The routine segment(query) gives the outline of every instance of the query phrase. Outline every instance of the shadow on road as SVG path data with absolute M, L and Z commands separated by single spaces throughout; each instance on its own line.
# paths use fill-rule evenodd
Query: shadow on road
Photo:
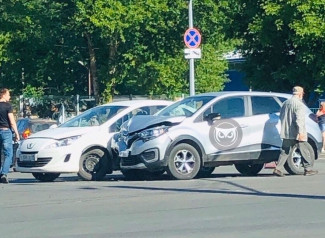
M 119 186 L 109 186 L 109 188 L 124 189 L 142 190 L 159 191 L 181 192 L 190 193 L 188 192 L 195 193 L 201 193 L 216 194 L 239 195 L 251 196 L 268 197 L 276 197 L 289 198 L 308 199 L 325 200 L 325 196 L 319 195 L 296 194 L 280 193 L 268 193 L 259 191 L 245 186 L 239 185 L 235 183 L 226 181 L 217 181 L 219 180 L 213 182 L 215 182 L 226 183 L 236 187 L 238 187 L 247 191 L 220 190 L 216 189 L 217 190 L 207 189 L 199 189 L 177 188 L 166 188 L 154 187 L 132 186 L 125 185 Z

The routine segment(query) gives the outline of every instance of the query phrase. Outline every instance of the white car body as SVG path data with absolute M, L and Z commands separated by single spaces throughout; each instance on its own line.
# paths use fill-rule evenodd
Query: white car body
M 265 163 L 276 161 L 279 156 L 282 143 L 280 135 L 280 120 L 279 115 L 282 104 L 285 100 L 290 99 L 293 95 L 283 93 L 238 91 L 232 92 L 213 92 L 191 96 L 165 108 L 155 115 L 146 117 L 145 123 L 141 117 L 136 117 L 123 124 L 120 132 L 113 137 L 111 147 L 120 158 L 120 167 L 123 174 L 127 177 L 142 177 L 143 172 L 155 173 L 166 170 L 169 175 L 176 179 L 190 179 L 196 176 L 206 176 L 212 173 L 215 167 L 226 165 L 234 165 L 239 172 L 245 175 L 257 175 L 262 169 Z M 311 110 L 305 106 L 305 121 L 308 134 L 308 152 L 313 160 L 317 158 L 322 146 L 322 139 L 320 129 Z M 303 159 L 298 148 L 294 147 L 285 166 L 287 171 L 291 174 L 304 174 L 302 163 Z
M 81 168 L 80 159 L 85 152 L 92 148 L 99 149 L 105 151 L 110 145 L 110 141 L 113 135 L 120 129 L 116 128 L 117 122 L 122 123 L 134 116 L 134 113 L 145 108 L 149 110 L 148 114 L 152 114 L 166 106 L 172 104 L 172 101 L 158 100 L 132 100 L 128 101 L 115 102 L 98 106 L 88 110 L 56 128 L 42 131 L 34 134 L 20 144 L 16 154 L 17 158 L 16 170 L 19 172 L 30 173 L 71 173 L 80 172 Z M 108 117 L 110 113 L 108 107 L 123 107 L 124 109 L 118 111 L 105 122 L 99 125 L 96 124 L 92 126 L 87 125 L 95 120 L 89 112 L 95 110 L 106 109 L 105 114 L 100 114 Z M 95 161 L 90 161 L 89 168 L 90 172 L 95 166 Z M 84 120 L 83 115 L 88 115 L 89 121 Z M 89 181 L 89 177 L 80 176 Z M 69 125 L 73 120 L 76 122 L 72 125 Z

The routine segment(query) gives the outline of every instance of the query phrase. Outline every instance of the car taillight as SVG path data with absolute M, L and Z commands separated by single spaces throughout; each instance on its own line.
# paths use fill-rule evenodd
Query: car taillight
M 22 133 L 22 137 L 25 139 L 27 139 L 31 134 L 31 132 L 29 128 L 27 129 Z

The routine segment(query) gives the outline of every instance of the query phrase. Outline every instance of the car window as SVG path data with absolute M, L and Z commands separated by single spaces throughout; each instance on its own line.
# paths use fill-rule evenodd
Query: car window
M 169 106 L 161 110 L 157 115 L 162 116 L 182 116 L 189 117 L 193 115 L 194 113 L 211 100 L 216 97 L 210 96 L 192 96 L 194 97 L 189 97 L 184 99 Z
M 21 119 L 17 121 L 17 128 L 19 133 L 21 133 L 26 129 L 28 124 L 28 120 L 24 119 Z
M 49 129 L 51 125 L 55 124 L 53 123 L 32 123 L 31 128 L 31 129 L 33 133 L 44 130 Z
M 278 98 L 282 103 L 288 99 L 283 97 L 278 97 Z
M 125 115 L 119 119 L 111 125 L 109 131 L 112 132 L 116 132 L 120 131 L 120 128 L 123 123 L 131 118 L 130 115 L 132 114 L 128 113 L 129 114 Z
M 92 108 L 75 117 L 71 119 L 65 123 L 59 126 L 61 127 L 82 127 L 97 126 L 102 124 L 126 108 L 127 107 L 121 106 L 100 106 L 98 107 Z
M 204 112 L 204 116 L 206 116 L 211 113 L 220 113 L 222 119 L 223 118 L 241 117 L 245 115 L 244 98 L 242 97 L 232 97 L 228 98 L 225 98 L 218 101 L 214 104 L 209 109 Z
M 142 115 L 152 115 L 159 111 L 163 108 L 167 106 L 163 105 L 156 105 L 154 106 L 146 106 L 138 108 L 133 110 L 129 113 L 116 121 L 116 122 L 112 124 L 110 128 L 110 132 L 117 132 L 119 131 L 122 124 L 133 117 L 133 116 Z
M 258 96 L 253 96 L 251 97 L 252 107 L 252 114 L 255 115 L 266 114 L 279 112 L 281 107 L 277 101 L 272 97 Z

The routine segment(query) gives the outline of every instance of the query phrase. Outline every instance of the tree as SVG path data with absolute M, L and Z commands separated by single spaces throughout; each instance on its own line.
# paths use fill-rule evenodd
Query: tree
M 304 87 L 306 92 L 321 92 L 325 85 L 324 74 L 325 67 L 323 53 L 325 44 L 325 23 L 324 19 L 325 3 L 323 0 L 313 0 L 303 1 L 291 0 L 285 1 L 281 0 L 273 1 L 268 0 L 250 1 L 238 0 L 240 1 L 228 1 L 233 7 L 232 11 L 227 11 L 227 16 L 230 22 L 226 26 L 227 36 L 231 38 L 236 38 L 242 40 L 242 44 L 238 46 L 242 51 L 246 59 L 243 69 L 247 76 L 247 81 L 251 83 L 254 89 L 272 91 L 290 92 L 293 85 L 300 85 Z
M 184 50 L 183 34 L 187 28 L 188 16 L 187 2 L 183 0 L 96 0 L 74 0 L 70 1 L 54 0 L 6 0 L 8 4 L 0 5 L 0 10 L 4 13 L 0 17 L 0 22 L 7 27 L 0 29 L 0 53 L 1 83 L 12 86 L 19 94 L 28 84 L 29 88 L 43 88 L 45 94 L 54 93 L 60 95 L 77 94 L 84 94 L 87 90 L 88 71 L 90 72 L 93 92 L 96 97 L 101 96 L 108 98 L 115 94 L 165 94 L 171 97 L 181 93 L 188 93 L 188 62 L 184 58 Z M 223 15 L 220 10 L 221 4 L 211 0 L 194 1 L 196 27 L 201 30 L 203 37 L 202 47 L 203 51 L 202 59 L 196 61 L 196 80 L 197 92 L 214 91 L 221 90 L 227 80 L 225 73 L 227 65 L 222 56 L 231 46 L 222 33 Z M 11 19 L 5 16 L 10 13 Z

